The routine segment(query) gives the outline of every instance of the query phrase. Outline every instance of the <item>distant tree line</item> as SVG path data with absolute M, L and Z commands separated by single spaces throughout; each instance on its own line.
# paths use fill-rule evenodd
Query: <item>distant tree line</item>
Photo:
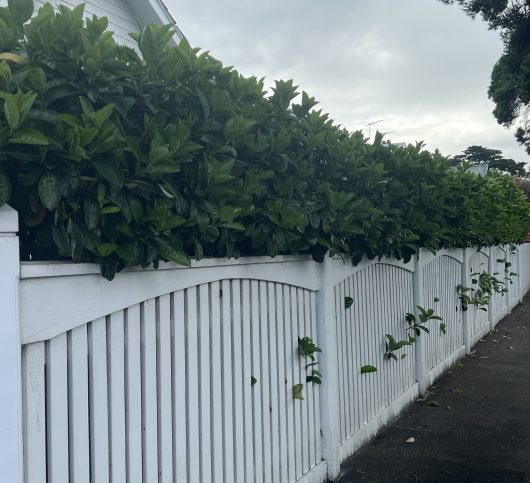
M 481 164 L 488 164 L 490 169 L 492 169 L 518 177 L 526 177 L 528 173 L 524 162 L 517 162 L 509 158 L 505 158 L 500 150 L 492 149 L 481 146 L 474 145 L 469 147 L 461 153 L 449 159 L 450 164 L 454 166 L 458 166 L 467 162 L 472 165 Z

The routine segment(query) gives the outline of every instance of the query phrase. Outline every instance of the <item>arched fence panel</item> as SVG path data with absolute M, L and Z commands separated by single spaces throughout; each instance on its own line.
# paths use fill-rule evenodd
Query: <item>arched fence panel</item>
M 334 286 L 338 367 L 337 380 L 340 414 L 339 412 L 341 459 L 348 457 L 365 441 L 367 434 L 372 434 L 379 428 L 374 423 L 383 411 L 415 385 L 414 346 L 407 346 L 395 352 L 397 362 L 385 354 L 386 334 L 398 341 L 408 339 L 405 313 L 413 311 L 412 274 L 413 265 L 364 262 L 349 276 Z M 361 374 L 362 367 L 369 365 L 377 368 L 377 372 Z M 407 401 L 415 394 L 409 391 Z
M 234 278 L 214 280 L 143 300 L 139 293 L 137 303 L 74 327 L 48 339 L 22 345 L 25 472 L 27 482 L 40 481 L 45 474 L 49 481 L 140 482 L 176 481 L 211 482 L 284 481 L 321 481 L 325 470 L 321 462 L 320 416 L 318 385 L 306 382 L 306 361 L 298 352 L 298 338 L 311 337 L 317 344 L 315 292 L 307 288 L 271 280 Z M 279 264 L 275 267 L 295 283 L 299 269 Z M 303 383 L 302 400 L 293 399 L 293 386 Z M 143 273 L 130 272 L 123 277 L 142 277 Z M 264 267 L 257 265 L 254 273 L 265 273 Z
M 508 254 L 506 247 L 503 246 L 491 247 L 492 253 L 492 269 L 493 275 L 504 283 L 505 279 L 505 272 L 506 270 L 505 261 Z M 493 294 L 492 309 L 492 320 L 494 325 L 498 323 L 509 311 L 508 304 L 508 296 L 503 292 Z
M 423 281 L 424 285 L 422 305 L 425 310 L 432 309 L 435 315 L 442 317 L 442 322 L 436 319 L 426 322 L 430 333 L 424 337 L 426 370 L 431 371 L 455 354 L 463 346 L 462 313 L 458 297 L 457 286 L 462 283 L 462 259 L 442 253 L 423 267 Z
M 489 318 L 488 305 L 478 306 L 471 305 L 467 307 L 468 313 L 469 327 L 470 345 L 472 346 L 480 340 L 483 336 L 489 332 L 491 324 Z M 479 287 L 481 273 L 489 274 L 490 260 L 490 254 L 482 251 L 473 251 L 468 263 L 468 271 L 465 286 L 476 291 Z
M 521 296 L 520 276 L 518 247 L 512 246 L 507 246 L 506 249 L 507 255 L 506 259 L 508 262 L 505 267 L 506 268 L 505 275 L 506 286 L 509 294 L 509 309 L 510 311 L 520 302 Z
M 521 298 L 530 288 L 530 243 L 525 243 L 519 247 L 519 257 L 518 270 L 521 287 Z

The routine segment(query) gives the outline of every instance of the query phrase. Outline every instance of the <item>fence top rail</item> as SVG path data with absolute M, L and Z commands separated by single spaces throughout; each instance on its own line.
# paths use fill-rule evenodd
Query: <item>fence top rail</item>
M 292 257 L 272 259 L 259 257 L 252 259 L 228 260 L 205 260 L 197 263 L 191 268 L 183 268 L 171 265 L 165 269 L 133 270 L 118 273 L 112 283 L 103 278 L 95 265 L 76 266 L 72 264 L 25 264 L 23 268 L 24 275 L 20 284 L 20 333 L 23 344 L 50 339 L 62 333 L 92 321 L 154 298 L 198 285 L 224 280 L 242 279 L 284 284 L 312 291 L 321 290 L 320 265 L 305 257 Z
M 435 255 L 431 252 L 426 250 L 421 250 L 419 261 L 419 268 L 425 267 L 435 259 L 443 256 L 451 258 L 460 263 L 463 263 L 464 257 L 464 250 L 459 248 L 451 248 L 447 249 L 438 250 Z M 477 250 L 475 249 L 471 248 L 466 250 L 468 253 L 472 250 Z
M 192 261 L 191 267 L 180 266 L 174 263 L 161 263 L 158 269 L 151 268 L 132 267 L 125 269 L 122 273 L 128 273 L 133 272 L 140 273 L 173 270 L 186 271 L 210 267 L 241 266 L 247 265 L 280 264 L 299 262 L 308 262 L 312 260 L 311 255 L 303 256 L 278 256 L 274 258 L 268 256 L 248 257 L 242 257 L 238 259 L 216 258 L 205 258 L 199 261 Z M 83 275 L 91 275 L 100 274 L 100 267 L 94 263 L 76 263 L 69 261 L 30 261 L 21 263 L 21 279 L 57 277 Z

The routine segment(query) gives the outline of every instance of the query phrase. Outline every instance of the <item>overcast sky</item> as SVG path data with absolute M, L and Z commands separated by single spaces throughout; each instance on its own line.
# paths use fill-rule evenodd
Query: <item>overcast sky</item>
M 502 150 L 505 156 L 526 162 L 530 160 L 509 131 L 497 124 L 491 113 L 493 106 L 487 95 L 491 69 L 503 50 L 498 34 L 487 30 L 486 25 L 479 20 L 473 21 L 457 7 L 448 7 L 434 0 L 270 0 L 263 2 L 252 0 L 168 0 L 167 3 L 179 26 L 192 45 L 209 51 L 226 65 L 232 65 L 246 76 L 265 77 L 269 87 L 275 79 L 294 79 L 295 83 L 320 101 L 320 107 L 337 122 L 352 130 L 362 129 L 368 135 L 367 123 L 384 119 L 374 127 L 383 132 L 395 131 L 387 136 L 394 142 L 426 141 L 428 150 L 439 149 L 445 155 L 457 154 L 473 143 Z

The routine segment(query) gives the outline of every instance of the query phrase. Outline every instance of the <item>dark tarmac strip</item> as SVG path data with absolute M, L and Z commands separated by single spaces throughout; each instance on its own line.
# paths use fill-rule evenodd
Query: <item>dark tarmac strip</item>
M 523 305 L 518 306 L 498 324 L 495 332 L 489 334 L 473 348 L 474 352 L 456 365 L 435 383 L 425 401 L 418 401 L 368 444 L 342 465 L 342 477 L 336 483 L 365 482 L 408 482 L 501 483 L 530 482 L 530 295 L 526 295 Z

